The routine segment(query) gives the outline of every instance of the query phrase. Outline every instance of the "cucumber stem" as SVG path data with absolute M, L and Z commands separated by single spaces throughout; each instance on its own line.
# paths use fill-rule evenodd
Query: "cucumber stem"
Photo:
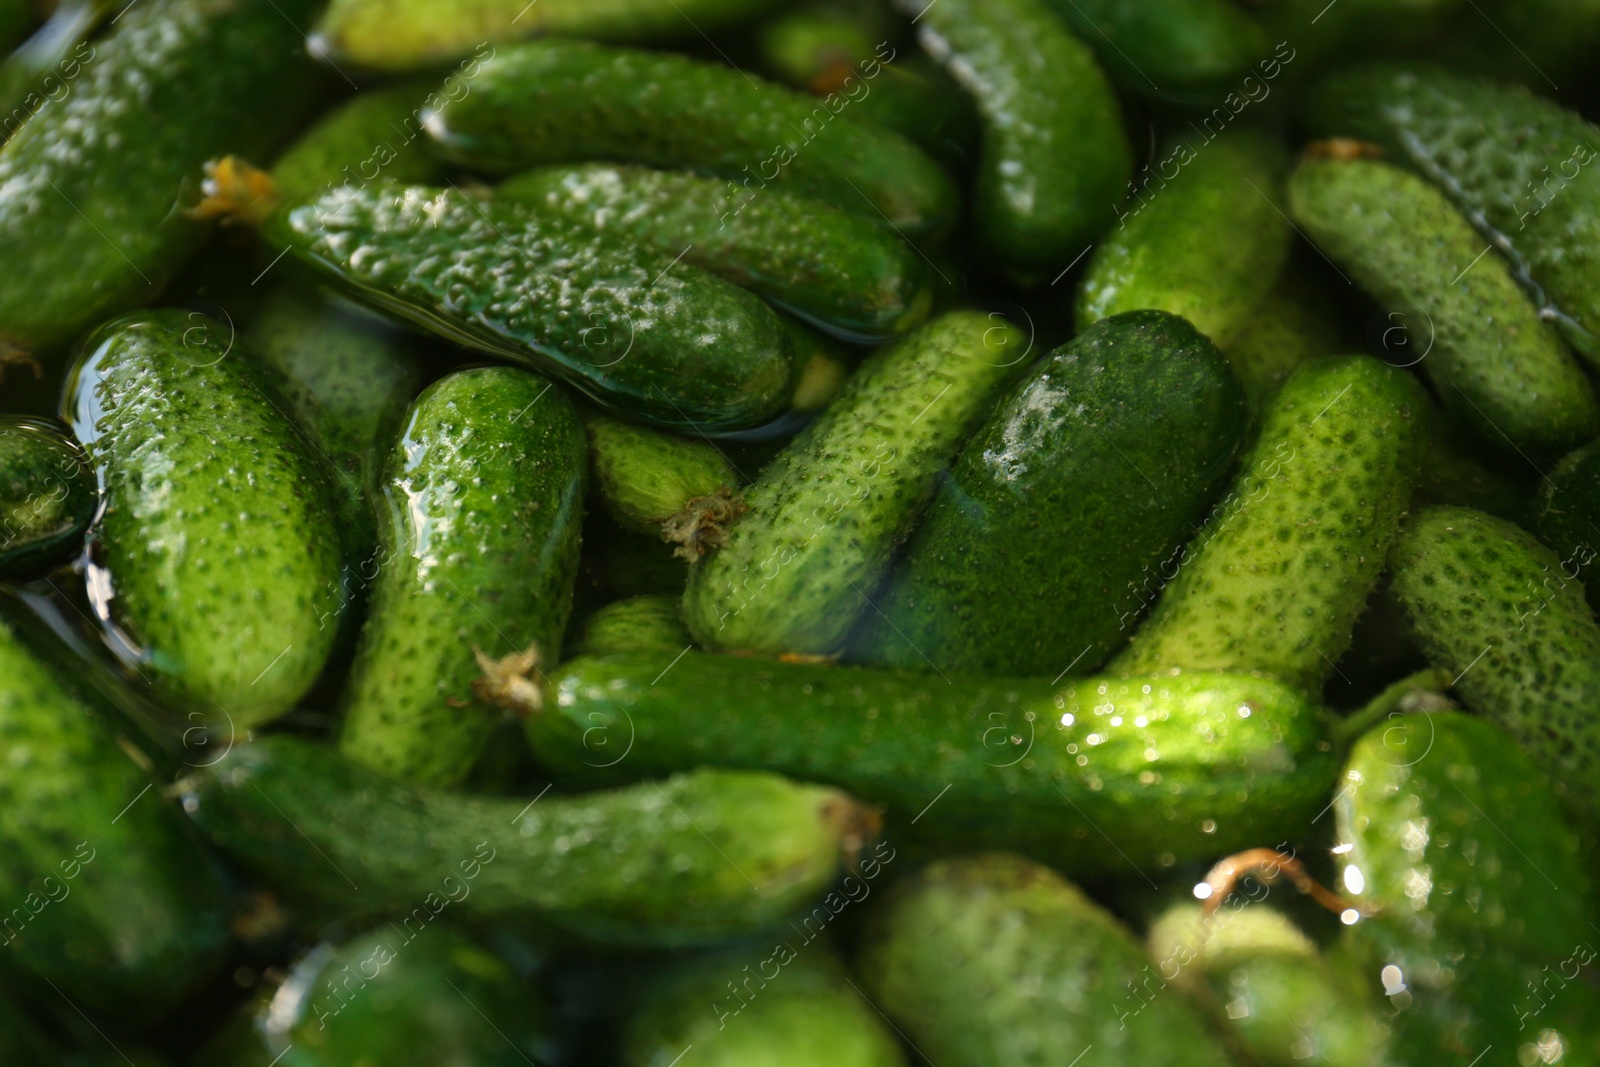
M 712 494 L 690 498 L 680 512 L 661 521 L 661 539 L 677 546 L 673 554 L 691 563 L 699 560 L 715 549 L 725 546 L 728 540 L 727 526 L 748 510 L 744 500 L 726 486 Z
M 544 679 L 540 668 L 541 656 L 536 641 L 525 649 L 498 659 L 491 658 L 477 646 L 473 646 L 473 654 L 483 674 L 471 683 L 472 693 L 479 701 L 508 710 L 519 718 L 525 718 L 543 710 L 543 691 L 533 676 Z

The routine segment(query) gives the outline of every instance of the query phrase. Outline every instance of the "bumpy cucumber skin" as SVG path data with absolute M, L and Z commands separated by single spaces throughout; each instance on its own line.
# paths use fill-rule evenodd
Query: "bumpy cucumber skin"
M 224 891 L 210 860 L 150 777 L 130 760 L 92 710 L 69 695 L 6 622 L 0 622 L 0 756 L 8 770 L 0 779 L 0 887 L 7 909 L 0 922 L 8 960 L 27 975 L 52 982 L 75 1003 L 116 1014 L 158 1011 L 181 998 L 218 963 L 228 939 Z
M 1413 68 L 1382 65 L 1347 72 L 1328 78 L 1310 98 L 1307 121 L 1322 134 L 1358 137 L 1381 144 L 1391 158 L 1425 175 L 1454 201 L 1468 219 L 1509 258 L 1543 314 L 1555 318 L 1575 347 L 1600 362 L 1600 178 L 1591 164 L 1600 153 L 1600 130 L 1576 114 L 1521 87 L 1474 78 L 1437 68 Z
M 1535 529 L 1541 541 L 1567 560 L 1576 551 L 1586 551 L 1592 556 L 1600 545 L 1600 442 L 1594 442 L 1573 452 L 1554 468 L 1541 483 L 1537 499 L 1533 507 Z M 1600 578 L 1589 574 L 1584 580 L 1591 606 L 1600 605 Z
M 962 310 L 942 316 L 865 363 L 825 412 L 768 465 L 743 495 L 750 510 L 730 527 L 728 544 L 692 567 L 685 596 L 685 619 L 692 634 L 707 647 L 767 653 L 835 654 L 841 651 L 854 621 L 871 608 L 867 600 L 887 570 L 892 552 L 906 538 L 935 490 L 939 475 L 1027 350 L 1022 332 L 996 316 Z
M 536 646 L 545 663 L 556 662 L 570 611 L 580 543 L 587 464 L 582 429 L 566 396 L 539 376 L 514 368 L 479 368 L 455 373 L 430 386 L 413 404 L 402 436 L 389 455 L 381 565 L 370 611 L 342 701 L 344 722 L 338 747 L 346 756 L 418 785 L 450 786 L 462 782 L 492 736 L 500 712 L 473 699 L 472 684 L 482 673 L 473 649 L 497 659 Z
M 1251 413 L 1257 418 L 1291 373 L 1305 362 L 1337 354 L 1341 336 L 1339 318 L 1324 294 L 1317 290 L 1315 280 L 1290 266 L 1273 290 L 1247 315 L 1227 343 L 1221 345 L 1243 387 Z
M 1116 96 L 1087 46 L 1072 36 L 1041 0 L 942 0 L 936 5 L 900 0 L 899 9 L 918 18 L 917 29 L 922 46 L 974 96 L 985 124 L 974 193 L 974 228 L 978 239 L 1002 269 L 1025 280 L 1053 277 L 1107 228 L 1133 164 Z
M 1428 431 L 1429 399 L 1412 376 L 1366 356 L 1315 360 L 1294 372 L 1267 409 L 1258 439 L 1229 491 L 1187 550 L 1177 576 L 1169 581 L 1151 613 L 1110 668 L 1129 675 L 1168 669 L 1259 670 L 1317 692 L 1350 642 L 1353 626 L 1378 578 L 1412 492 Z
M 1003 853 L 989 853 L 936 864 L 894 887 L 879 909 L 859 962 L 865 985 L 874 1003 L 898 1022 L 918 1049 L 940 1067 L 1030 1067 L 1070 1063 L 1090 1046 L 1108 1062 L 1153 1067 L 1220 1067 L 1231 1062 L 1187 998 L 1180 995 L 1153 996 L 1135 1020 L 1119 1020 L 1114 1007 L 1150 970 L 1148 956 L 1116 920 L 1053 871 Z
M 967 443 L 879 598 L 851 658 L 907 670 L 1053 676 L 1070 667 L 1080 674 L 1092 672 L 1125 640 L 1161 584 L 1158 569 L 1204 520 L 1242 442 L 1248 419 L 1243 395 L 1224 356 L 1186 321 L 1160 311 L 1133 311 L 1102 320 L 1035 364 Z
M 1077 321 L 1080 332 L 1094 322 L 1123 311 L 1150 307 L 1182 316 L 1219 345 L 1226 346 L 1249 322 L 1251 312 L 1263 301 L 1279 275 L 1289 249 L 1290 225 L 1275 208 L 1288 155 L 1279 143 L 1253 131 L 1241 131 L 1204 146 L 1168 188 L 1159 189 L 1147 205 L 1126 214 L 1095 251 L 1078 297 Z M 1251 184 L 1263 195 L 1245 195 Z
M 1519 449 L 1536 456 L 1559 455 L 1600 432 L 1600 407 L 1590 383 L 1554 327 L 1542 320 L 1502 259 L 1486 250 L 1482 239 L 1443 194 L 1413 174 L 1379 160 L 1310 161 L 1299 168 L 1289 182 L 1289 212 L 1321 250 L 1348 269 L 1367 292 L 1404 317 L 1408 329 L 1432 338 L 1418 366 L 1433 382 L 1446 408 L 1487 442 L 1511 453 Z
M 37 577 L 81 550 L 84 535 L 99 505 L 98 486 L 80 447 L 55 425 L 32 417 L 0 415 L 0 578 L 15 580 Z
M 695 268 L 672 264 L 671 257 L 615 241 L 570 221 L 541 215 L 514 203 L 469 200 L 460 190 L 374 186 L 342 188 L 287 213 L 284 238 L 300 259 L 355 298 L 462 345 L 553 374 L 603 404 L 648 422 L 704 430 L 734 429 L 764 423 L 786 410 L 797 374 L 785 325 L 759 298 Z
M 1165 95 L 1209 88 L 1246 73 L 1251 65 L 1270 53 L 1270 44 L 1262 27 L 1245 11 L 1221 0 L 1160 0 L 1129 3 L 1124 0 L 1047 0 L 1048 4 L 1091 47 L 1119 85 L 1141 93 Z
M 332 649 L 346 597 L 330 469 L 293 426 L 261 368 L 222 322 L 176 310 L 158 310 L 115 319 L 87 338 L 64 393 L 67 416 L 97 473 L 104 499 L 102 516 L 90 535 L 90 589 L 105 622 L 164 699 L 183 711 L 200 710 L 219 728 L 225 718 L 240 730 L 269 721 L 290 708 L 312 685 Z
M 728 184 L 717 178 L 624 165 L 588 164 L 540 168 L 505 181 L 497 189 L 496 196 L 521 201 L 625 239 L 641 242 L 755 292 L 820 327 L 852 337 L 879 338 L 905 332 L 925 320 L 934 302 L 933 272 L 916 251 L 883 223 L 773 188 L 730 199 Z
M 511 172 L 545 164 L 605 160 L 700 171 L 760 189 L 770 183 L 914 233 L 942 233 L 955 219 L 959 197 L 949 177 L 911 141 L 849 114 L 850 98 L 838 93 L 819 101 L 775 85 L 754 81 L 748 74 L 681 56 L 611 48 L 580 41 L 540 41 L 505 49 L 484 64 L 467 97 L 428 119 L 427 128 L 446 157 L 479 169 Z M 738 205 L 738 190 L 730 190 L 727 209 Z
M 1421 512 L 1412 519 L 1391 553 L 1392 587 L 1415 636 L 1432 663 L 1458 677 L 1455 687 L 1469 708 L 1504 727 L 1536 761 L 1587 825 L 1600 815 L 1600 731 L 1593 718 L 1600 695 L 1600 633 L 1577 576 L 1596 554 L 1587 542 L 1552 552 L 1513 524 L 1463 508 L 1440 507 Z
M 677 436 L 598 414 L 586 413 L 583 420 L 588 439 L 589 463 L 594 489 L 606 511 L 624 528 L 641 533 L 658 533 L 662 521 L 680 512 L 691 499 L 734 487 L 739 480 L 727 458 L 710 442 Z
M 318 26 L 316 39 L 329 50 L 365 67 L 386 71 L 424 69 L 465 54 L 484 43 L 547 35 L 631 43 L 693 38 L 696 28 L 707 32 L 755 18 L 777 6 L 775 0 L 540 0 L 537 5 L 498 0 L 333 0 Z
M 1073 679 L 1055 687 L 1046 679 L 935 678 L 869 669 L 782 663 L 688 652 L 661 678 L 670 656 L 654 653 L 577 659 L 551 673 L 546 708 L 525 721 L 530 744 L 545 764 L 578 773 L 636 774 L 710 765 L 769 768 L 807 780 L 832 782 L 886 808 L 895 833 L 912 834 L 944 850 L 987 846 L 1014 848 L 1079 874 L 1129 875 L 1129 863 L 1145 870 L 1282 838 L 1315 817 L 1338 770 L 1319 709 L 1303 695 L 1267 679 L 1191 672 L 1173 677 Z M 911 824 L 946 787 L 949 793 Z M 625 760 L 615 754 L 632 741 Z
M 674 656 L 692 646 L 692 639 L 682 621 L 681 597 L 659 594 L 637 596 L 605 605 L 586 619 L 572 651 L 578 655 L 596 656 L 618 654 L 661 653 Z
M 309 16 L 310 0 L 243 0 L 223 6 L 207 0 L 148 0 L 126 11 L 110 34 L 94 44 L 94 57 L 72 83 L 70 94 L 41 108 L 0 150 L 0 315 L 0 341 L 28 349 L 64 343 L 105 317 L 151 299 L 209 230 L 179 210 L 197 184 L 202 162 L 227 151 L 260 156 L 294 128 L 322 83 L 305 60 L 303 42 L 291 22 Z
M 764 928 L 822 892 L 840 871 L 841 861 L 872 830 L 873 816 L 836 790 L 790 782 L 771 774 L 702 771 L 619 790 L 529 801 L 421 792 L 346 760 L 327 747 L 279 735 L 240 747 L 196 780 L 185 805 L 221 848 L 286 891 L 364 913 L 409 912 L 485 842 L 490 853 L 461 912 L 489 920 L 523 915 L 595 942 L 641 946 L 703 944 Z M 324 859 L 339 867 L 359 890 L 330 870 Z

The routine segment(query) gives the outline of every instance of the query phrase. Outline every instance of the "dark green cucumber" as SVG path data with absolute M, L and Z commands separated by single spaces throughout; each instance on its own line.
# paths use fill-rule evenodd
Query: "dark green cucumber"
M 693 40 L 697 31 L 708 32 L 755 18 L 774 8 L 776 0 L 539 0 L 538 5 L 502 0 L 333 0 L 317 27 L 317 45 L 365 67 L 389 71 L 428 68 L 471 52 L 477 56 L 490 43 L 547 35 L 622 42 Z
M 1533 508 L 1535 529 L 1540 539 L 1565 561 L 1575 559 L 1586 567 L 1600 555 L 1600 442 L 1592 442 L 1563 459 L 1540 484 L 1538 496 Z M 1586 572 L 1583 579 L 1591 606 L 1600 605 L 1600 578 Z
M 0 342 L 27 349 L 64 343 L 106 317 L 151 300 L 208 231 L 181 209 L 198 181 L 201 163 L 228 150 L 256 156 L 268 151 L 294 128 L 321 84 L 306 58 L 295 20 L 309 16 L 310 0 L 243 0 L 223 5 L 206 0 L 148 0 L 125 10 L 61 100 L 42 107 L 0 150 L 0 299 Z
M 1394 159 L 1431 179 L 1511 264 L 1519 280 L 1531 290 L 1542 317 L 1556 321 L 1571 342 L 1594 361 L 1600 361 L 1600 175 L 1592 164 L 1600 153 L 1600 130 L 1577 114 L 1517 86 L 1496 83 L 1435 68 L 1375 66 L 1328 78 L 1310 100 L 1308 120 L 1322 134 L 1360 137 L 1381 144 Z
M 1291 373 L 1305 362 L 1337 354 L 1341 345 L 1340 318 L 1325 293 L 1319 289 L 1316 279 L 1290 265 L 1267 296 L 1253 309 L 1223 348 L 1243 388 L 1252 414 L 1257 418 Z
M 1415 516 L 1395 545 L 1390 559 L 1393 591 L 1429 661 L 1456 677 L 1455 687 L 1468 707 L 1503 726 L 1532 756 L 1585 825 L 1590 825 L 1600 812 L 1600 734 L 1593 712 L 1600 697 L 1600 630 L 1585 599 L 1580 575 L 1596 554 L 1585 542 L 1555 553 L 1513 524 L 1462 508 L 1431 508 Z
M 1076 315 L 1079 329 L 1119 312 L 1151 307 L 1184 317 L 1219 345 L 1227 346 L 1249 323 L 1277 279 L 1289 249 L 1290 226 L 1276 208 L 1288 155 L 1276 140 L 1247 129 L 1191 151 L 1178 177 L 1120 211 L 1119 227 L 1097 246 L 1080 290 Z
M 1119 86 L 1141 93 L 1164 96 L 1180 95 L 1223 85 L 1247 75 L 1254 64 L 1271 54 L 1271 46 L 1263 27 L 1246 11 L 1224 0 L 1144 0 L 1132 4 L 1121 0 L 1047 0 L 1049 5 L 1095 53 Z
M 327 747 L 280 735 L 242 746 L 194 779 L 185 805 L 224 851 L 286 892 L 362 914 L 405 913 L 441 890 L 441 879 L 477 858 L 482 868 L 460 914 L 489 920 L 527 916 L 591 941 L 635 945 L 704 944 L 765 928 L 822 892 L 876 828 L 876 816 L 837 790 L 793 783 L 771 774 L 704 771 L 618 790 L 583 795 L 500 799 L 418 791 L 344 759 Z
M 97 473 L 104 498 L 103 512 L 91 535 L 89 593 L 114 648 L 131 660 L 175 709 L 202 712 L 215 727 L 226 718 L 240 731 L 285 713 L 312 686 L 333 646 L 346 596 L 330 469 L 292 425 L 265 374 L 226 325 L 196 313 L 162 309 L 106 323 L 85 341 L 63 400 L 71 423 Z
M 1300 830 L 1324 805 L 1337 768 L 1320 710 L 1304 695 L 1267 679 L 1196 672 L 1170 677 L 1076 679 L 1055 686 L 1047 679 L 936 678 L 863 668 L 787 663 L 686 652 L 667 670 L 669 656 L 653 652 L 573 660 L 551 673 L 544 709 L 525 721 L 530 743 L 545 765 L 583 775 L 609 763 L 617 773 L 641 774 L 710 765 L 771 769 L 807 780 L 832 782 L 886 808 L 892 827 L 946 850 L 988 846 L 1018 849 L 1078 874 L 1122 874 L 1216 855 Z M 617 761 L 610 754 L 631 739 L 629 755 Z
M 925 320 L 935 301 L 931 267 L 912 247 L 880 222 L 775 188 L 729 197 L 729 183 L 717 178 L 624 165 L 588 164 L 541 168 L 510 179 L 497 187 L 496 196 L 526 203 L 627 240 L 642 243 L 747 288 L 824 329 L 854 338 L 879 338 L 905 332 Z
M 84 535 L 97 510 L 100 498 L 96 481 L 78 444 L 55 424 L 26 416 L 0 416 L 0 578 L 15 580 L 37 577 L 80 552 L 83 546 Z
M 918 18 L 917 29 L 924 50 L 952 74 L 975 99 L 984 124 L 974 195 L 974 229 L 978 240 L 1001 270 L 1029 282 L 1053 278 L 1113 222 L 1112 210 L 1133 167 L 1118 99 L 1087 46 L 1071 35 L 1042 0 L 945 0 L 929 6 L 915 0 L 899 0 L 897 8 Z
M 1366 291 L 1420 335 L 1426 323 L 1429 341 L 1415 365 L 1432 381 L 1448 411 L 1487 442 L 1513 454 L 1520 450 L 1537 456 L 1558 455 L 1600 432 L 1600 400 L 1554 326 L 1542 321 L 1534 305 L 1513 279 L 1511 271 L 1442 194 L 1419 177 L 1384 162 L 1369 160 L 1314 160 L 1301 165 L 1289 182 L 1289 212 L 1321 250 L 1346 268 Z
M 589 616 L 584 622 L 573 653 L 586 656 L 643 653 L 662 653 L 673 656 L 692 646 L 692 639 L 682 621 L 681 596 L 659 594 L 633 597 L 606 605 Z
M 554 374 L 608 407 L 654 423 L 706 430 L 730 429 L 760 424 L 787 410 L 797 372 L 786 327 L 758 297 L 692 267 L 674 264 L 671 257 L 619 242 L 574 223 L 512 203 L 473 200 L 456 188 L 346 186 L 286 213 L 283 238 L 300 259 L 364 303 L 423 327 L 455 343 Z
M 0 142 L 4 142 L 30 118 L 51 102 L 64 99 L 83 70 L 83 65 L 97 57 L 96 47 L 89 40 L 99 25 L 117 6 L 113 0 L 68 0 L 54 6 L 48 17 L 26 41 L 14 49 L 6 49 L 0 61 Z
M 905 35 L 886 3 L 837 3 L 824 1 L 799 4 L 762 22 L 754 34 L 762 67 L 772 77 L 794 88 L 812 92 L 834 90 L 861 65 L 876 57 L 886 62 L 895 57 L 892 43 Z
M 1243 394 L 1224 356 L 1188 322 L 1163 311 L 1132 311 L 1100 321 L 1032 366 L 968 442 L 895 568 L 851 654 L 861 662 L 920 671 L 1056 676 L 1064 670 L 1092 671 L 1126 640 L 1162 583 L 1161 569 L 1204 519 L 1231 468 L 1249 422 Z
M 988 853 L 937 864 L 894 887 L 879 909 L 859 961 L 867 991 L 930 1061 L 945 1067 L 1033 1067 L 1046 1064 L 1068 1065 L 1089 1053 L 1098 1062 L 1158 1067 L 1219 1067 L 1232 1062 L 1193 1005 L 1183 995 L 1154 996 L 1138 1019 L 1119 1022 L 1112 1006 L 1146 976 L 1150 962 L 1141 947 L 1113 917 L 1053 871 L 1003 853 Z
M 119 1015 L 153 1015 L 180 999 L 219 963 L 227 940 L 227 906 L 215 867 L 149 773 L 135 764 L 94 710 L 75 699 L 46 668 L 10 619 L 0 622 L 0 759 L 7 771 L 0 779 L 0 928 L 7 963 L 33 979 L 53 983 L 62 994 L 91 1009 Z
M 727 544 L 692 568 L 685 596 L 685 620 L 696 639 L 710 647 L 768 653 L 837 654 L 888 567 L 892 552 L 908 535 L 936 489 L 937 479 L 1027 350 L 1024 333 L 996 316 L 964 311 L 947 313 L 863 364 L 837 399 L 760 474 L 744 495 L 749 511 L 729 528 Z
M 681 513 L 696 499 L 724 497 L 739 481 L 728 458 L 710 441 L 679 436 L 594 413 L 584 414 L 593 487 L 605 509 L 620 526 L 631 531 L 666 536 L 663 524 Z
M 604 160 L 697 170 L 758 190 L 771 184 L 912 233 L 941 232 L 953 223 L 959 200 L 950 179 L 914 143 L 850 114 L 851 99 L 840 92 L 818 101 L 728 68 L 676 55 L 605 47 L 586 42 L 549 40 L 505 48 L 484 63 L 468 97 L 427 118 L 426 128 L 448 159 L 501 174 L 546 164 Z M 731 192 L 724 210 L 737 208 L 739 195 Z
M 586 464 L 582 429 L 566 395 L 539 376 L 514 368 L 479 368 L 455 373 L 428 387 L 412 406 L 387 462 L 385 494 L 388 514 L 381 528 L 381 563 L 370 611 L 343 698 L 344 722 L 338 745 L 348 757 L 419 785 L 455 786 L 463 780 L 490 741 L 499 715 L 484 690 L 485 661 L 500 660 L 518 676 L 557 660 L 571 607 L 583 510 Z M 487 684 L 515 685 L 496 674 Z
M 1350 641 L 1353 626 L 1380 574 L 1411 494 L 1429 430 L 1430 401 L 1413 376 L 1367 356 L 1318 359 L 1294 372 L 1265 410 L 1260 435 L 1230 489 L 1185 553 L 1149 617 L 1110 667 L 1128 675 L 1170 669 L 1259 670 L 1318 691 Z

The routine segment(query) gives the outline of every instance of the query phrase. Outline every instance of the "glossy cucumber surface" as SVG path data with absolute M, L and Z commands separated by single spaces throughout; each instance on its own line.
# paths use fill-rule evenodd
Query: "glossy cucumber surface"
M 0 578 L 11 580 L 35 578 L 81 551 L 84 535 L 99 506 L 99 491 L 82 449 L 55 424 L 25 416 L 0 416 Z

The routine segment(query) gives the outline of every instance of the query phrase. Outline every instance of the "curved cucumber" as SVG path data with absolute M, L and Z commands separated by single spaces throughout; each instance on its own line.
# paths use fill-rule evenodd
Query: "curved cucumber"
M 899 0 L 899 10 L 916 18 L 922 48 L 952 74 L 976 100 L 984 125 L 974 196 L 974 228 L 978 239 L 1002 270 L 1028 281 L 1052 278 L 1113 222 L 1111 212 L 1133 167 L 1117 98 L 1088 47 L 1072 36 L 1041 0 L 945 0 L 929 6 L 913 0 Z
M 657 171 L 635 166 L 590 164 L 542 168 L 509 179 L 498 187 L 495 196 L 523 202 L 625 239 L 640 242 L 751 290 L 824 329 L 851 337 L 876 338 L 902 333 L 922 323 L 933 306 L 932 268 L 903 239 L 879 222 L 777 189 L 747 191 L 730 199 L 729 182 L 690 173 Z
M 1134 311 L 1102 320 L 1033 365 L 968 442 L 895 569 L 851 654 L 861 662 L 913 670 L 1054 676 L 1069 668 L 1083 674 L 1095 669 L 1125 640 L 1162 581 L 1160 569 L 1203 521 L 1232 465 L 1248 422 L 1243 396 L 1224 356 L 1187 322 L 1161 311 Z
M 1430 401 L 1412 376 L 1369 357 L 1340 357 L 1307 363 L 1294 373 L 1266 409 L 1259 437 L 1230 490 L 1187 550 L 1150 615 L 1110 667 L 1128 675 L 1170 669 L 1259 670 L 1318 691 L 1349 644 L 1354 624 L 1379 576 L 1412 492 L 1425 442 Z
M 311 687 L 332 649 L 345 596 L 329 469 L 284 414 L 285 402 L 225 325 L 198 314 L 165 309 L 113 320 L 87 338 L 64 395 L 72 425 L 95 469 L 105 498 L 102 516 L 92 533 L 88 590 L 115 648 L 136 662 L 168 702 L 183 710 L 201 710 L 219 727 L 224 716 L 240 731 L 285 713 Z
M 636 596 L 606 605 L 593 613 L 584 622 L 573 652 L 580 655 L 601 655 L 663 652 L 673 656 L 692 645 L 692 639 L 682 621 L 681 597 L 659 594 Z
M 954 221 L 959 199 L 949 177 L 911 141 L 850 115 L 851 98 L 838 92 L 819 101 L 727 68 L 682 56 L 600 46 L 587 42 L 550 40 L 507 48 L 485 61 L 469 95 L 443 112 L 428 116 L 427 129 L 448 159 L 501 174 L 545 164 L 608 160 L 701 171 L 758 190 L 771 184 L 912 233 L 942 232 Z M 739 196 L 731 191 L 725 210 L 736 208 Z
M 1534 509 L 1534 527 L 1540 539 L 1565 560 L 1577 556 L 1592 562 L 1600 546 L 1600 440 L 1575 451 L 1560 462 L 1541 483 Z M 1591 606 L 1600 605 L 1600 578 L 1588 573 L 1584 580 Z
M 1232 1062 L 1193 1005 L 1180 995 L 1152 996 L 1140 1018 L 1119 1025 L 1112 1006 L 1130 988 L 1138 988 L 1152 967 L 1142 948 L 1111 915 L 1050 869 L 1001 853 L 987 853 L 937 864 L 895 886 L 874 917 L 860 964 L 867 989 L 881 1009 L 901 1023 L 918 1049 L 942 1067 L 1032 1067 L 1043 1064 L 1068 1064 L 1091 1048 L 1107 1062 L 1148 1067 L 1219 1067 Z
M 651 422 L 711 431 L 764 423 L 787 409 L 797 372 L 785 326 L 757 297 L 667 256 L 614 241 L 587 228 L 507 202 L 475 201 L 456 189 L 370 186 L 342 188 L 287 213 L 284 238 L 299 258 L 357 299 L 464 346 L 552 373 L 603 404 Z
M 1252 311 L 1260 305 L 1277 279 L 1289 249 L 1290 225 L 1275 208 L 1288 157 L 1280 143 L 1248 129 L 1192 151 L 1181 174 L 1158 194 L 1120 214 L 1120 225 L 1096 249 L 1079 293 L 1076 318 L 1080 330 L 1107 316 L 1142 308 L 1158 309 L 1186 318 L 1202 333 L 1224 347 L 1249 325 Z
M 707 943 L 764 928 L 822 892 L 876 828 L 876 817 L 840 792 L 764 774 L 703 771 L 619 790 L 567 797 L 493 799 L 417 791 L 346 760 L 327 747 L 280 735 L 245 745 L 195 779 L 185 805 L 222 849 L 285 891 L 364 914 L 405 913 L 441 890 L 441 878 L 481 863 L 471 896 L 461 901 L 461 914 L 490 920 L 522 915 L 592 941 L 642 946 Z
M 1119 85 L 1137 92 L 1165 96 L 1210 88 L 1246 74 L 1252 65 L 1272 53 L 1265 30 L 1244 10 L 1225 0 L 1144 0 L 1132 4 L 1119 0 L 1046 0 L 1051 7 L 1095 53 Z
M 937 319 L 862 365 L 836 400 L 760 474 L 744 494 L 749 511 L 728 530 L 728 544 L 692 568 L 685 596 L 685 621 L 699 642 L 715 648 L 772 653 L 836 654 L 842 650 L 853 621 L 870 608 L 867 600 L 888 568 L 890 554 L 905 539 L 934 492 L 939 475 L 1025 353 L 1026 341 L 1019 329 L 978 312 L 953 312 Z
M 1306 697 L 1269 679 L 1197 672 L 1170 677 L 1077 679 L 1055 686 L 1046 679 L 937 678 L 827 665 L 780 663 L 688 651 L 664 674 L 669 656 L 654 652 L 573 660 L 551 674 L 545 708 L 525 721 L 530 744 L 545 764 L 582 774 L 613 764 L 617 773 L 648 773 L 705 765 L 771 769 L 804 779 L 834 783 L 885 807 L 894 827 L 947 850 L 987 845 L 1017 849 L 1080 873 L 1122 874 L 1226 852 L 1305 825 L 1324 804 L 1337 768 L 1319 708 Z M 626 759 L 612 758 L 631 739 Z
M 1534 759 L 1586 825 L 1600 812 L 1600 731 L 1592 711 L 1600 697 L 1600 631 L 1585 599 L 1579 575 L 1596 555 L 1585 541 L 1556 554 L 1510 523 L 1462 508 L 1431 508 L 1413 517 L 1391 553 L 1392 589 L 1430 661 L 1456 678 L 1455 687 L 1469 708 L 1505 727 Z
M 1523 450 L 1539 455 L 1559 454 L 1600 432 L 1600 405 L 1585 375 L 1553 327 L 1542 320 L 1507 268 L 1442 194 L 1416 176 L 1381 161 L 1310 161 L 1299 168 L 1289 182 L 1289 211 L 1318 246 L 1354 274 L 1358 282 L 1382 304 L 1399 313 L 1410 329 L 1420 333 L 1425 323 L 1431 343 L 1417 364 L 1434 384 L 1446 408 L 1488 442 L 1509 451 Z
M 419 785 L 455 785 L 463 781 L 492 736 L 499 713 L 480 701 L 484 659 L 516 658 L 528 648 L 547 662 L 556 662 L 571 606 L 579 546 L 586 462 L 581 426 L 566 396 L 542 378 L 514 368 L 481 368 L 454 373 L 429 387 L 411 407 L 403 434 L 389 456 L 380 569 L 371 608 L 342 701 L 345 717 L 338 747 L 351 758 Z M 536 662 L 518 664 L 519 673 L 535 670 Z
M 207 228 L 180 211 L 203 162 L 230 150 L 253 156 L 269 151 L 296 125 L 321 84 L 309 65 L 294 20 L 309 16 L 310 0 L 243 0 L 223 5 L 206 0 L 147 0 L 123 11 L 111 33 L 96 43 L 66 96 L 41 108 L 0 149 L 0 313 L 0 343 L 33 349 L 66 342 L 107 316 L 150 300 L 206 235 Z
M 85 533 L 99 506 L 99 491 L 81 448 L 55 425 L 32 417 L 0 415 L 0 578 L 15 580 L 36 577 L 82 550 Z

